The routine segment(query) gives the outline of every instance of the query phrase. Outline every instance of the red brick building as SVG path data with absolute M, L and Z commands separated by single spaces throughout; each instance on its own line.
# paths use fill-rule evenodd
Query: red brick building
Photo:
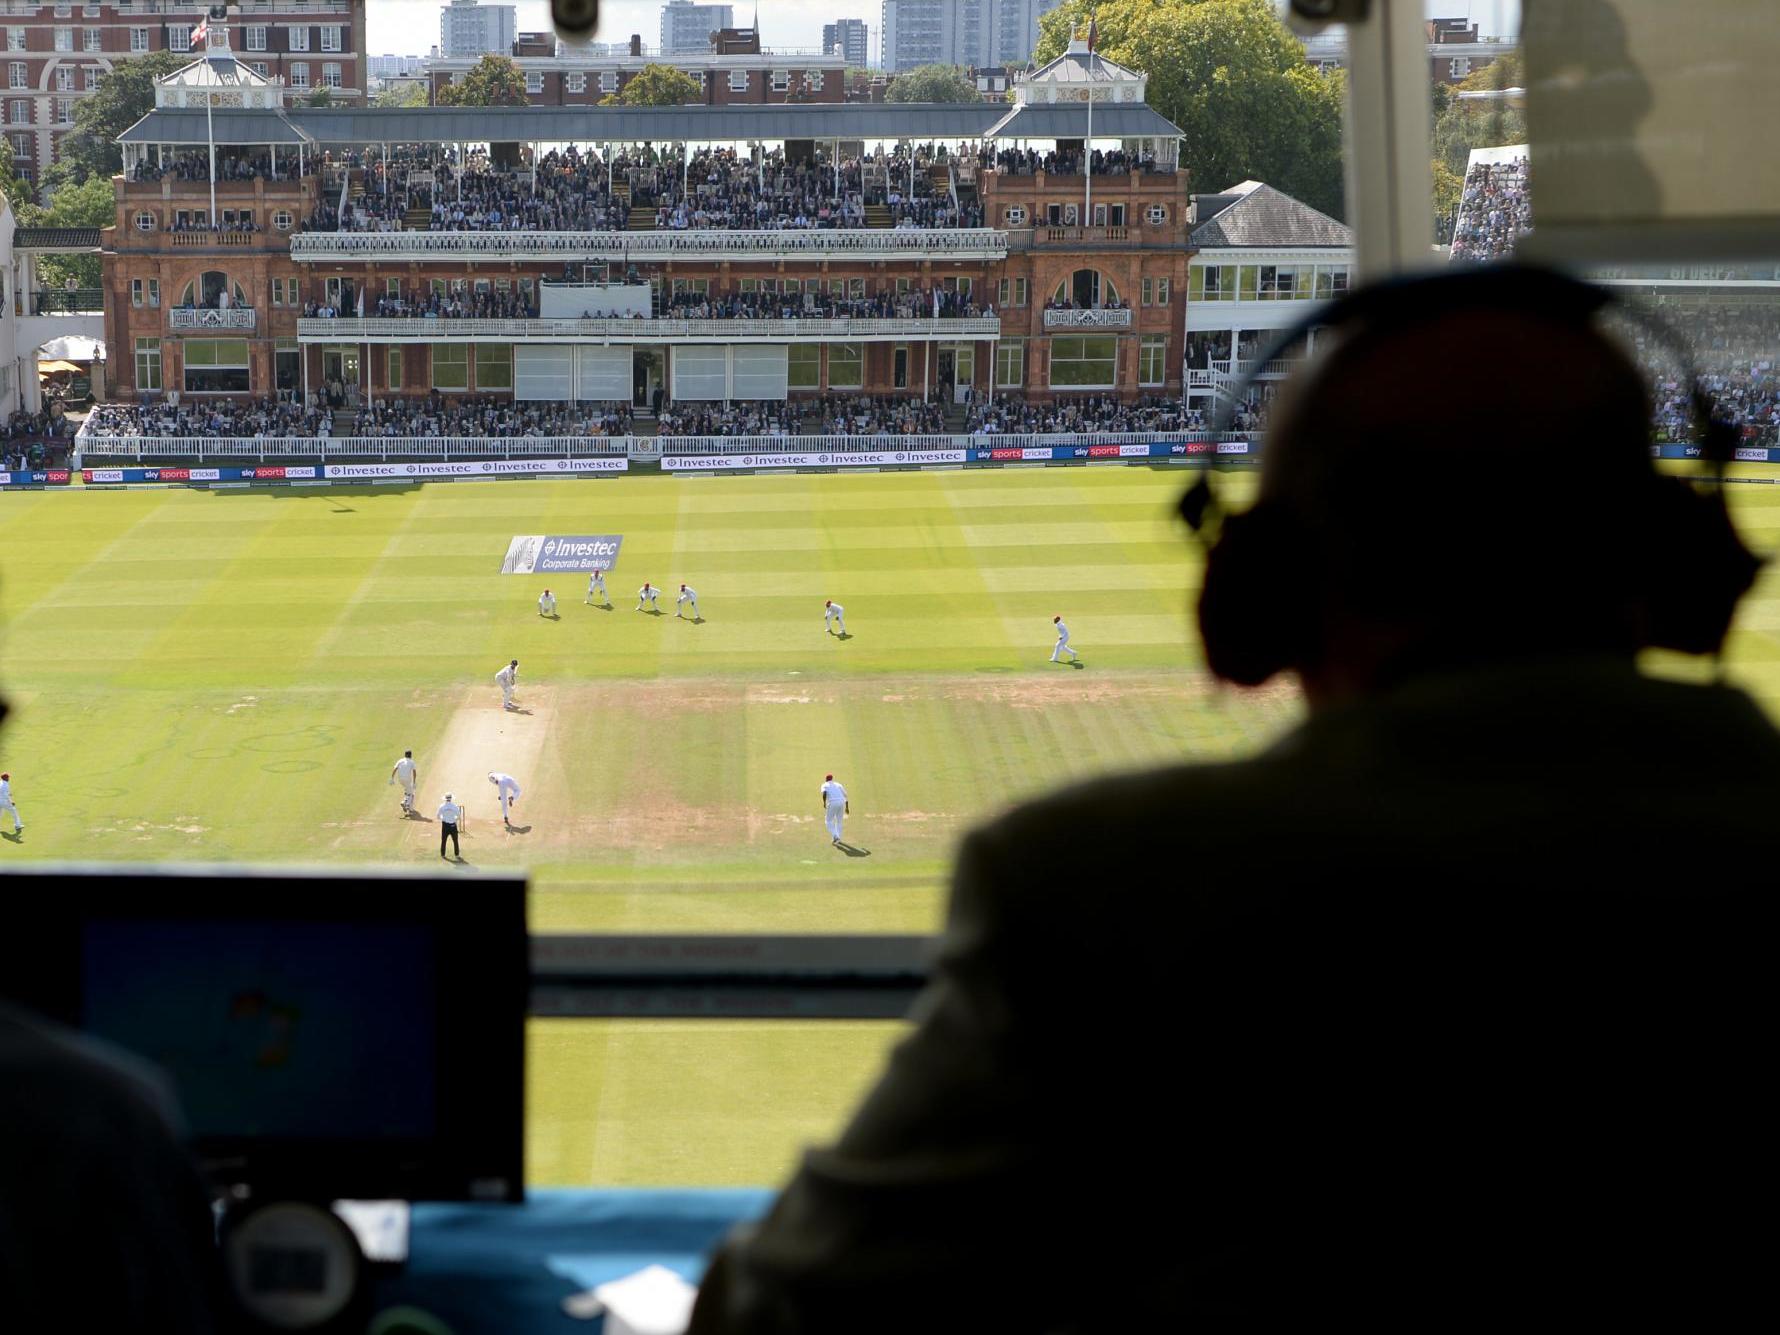
M 106 232 L 107 333 L 118 395 L 264 394 L 346 382 L 357 399 L 459 393 L 650 402 L 658 386 L 673 398 L 766 398 L 852 392 L 933 396 L 949 385 L 954 401 L 1012 393 L 1039 399 L 1082 393 L 1180 397 L 1190 217 L 1189 182 L 1175 162 L 1176 130 L 1142 102 L 1142 77 L 1075 49 L 1021 84 L 1021 104 L 788 106 L 597 109 L 273 110 L 246 105 L 213 118 L 225 179 L 211 184 L 203 151 L 207 126 L 191 95 L 212 61 L 163 90 L 163 106 L 125 136 L 126 175 L 117 182 L 117 224 Z M 383 188 L 387 145 L 501 144 L 524 137 L 598 154 L 577 188 L 620 199 L 646 182 L 698 186 L 686 165 L 620 169 L 633 146 L 723 141 L 772 151 L 734 159 L 742 179 L 793 163 L 820 182 L 857 172 L 864 212 L 844 227 L 777 230 L 661 229 L 638 208 L 622 230 L 432 229 L 425 208 L 397 209 L 356 227 L 301 230 L 304 221 Z M 404 183 L 438 173 L 441 208 L 461 208 L 463 178 L 495 189 L 509 211 L 529 209 L 567 175 L 559 158 L 534 176 L 531 143 L 510 143 L 517 168 L 451 180 L 444 165 L 410 169 Z M 731 298 L 774 306 L 772 318 L 679 318 L 674 301 Z M 1093 94 L 1095 165 L 1081 155 L 1090 109 L 1080 95 Z M 881 152 L 897 142 L 933 146 L 910 159 Z M 470 307 L 501 312 L 490 318 L 458 318 Z
M 97 0 L 83 4 L 10 0 L 0 18 L 5 38 L 4 127 L 19 175 L 32 180 L 56 159 L 58 140 L 72 128 L 75 104 L 96 88 L 101 77 L 122 62 L 149 52 L 193 50 L 190 33 L 205 19 L 211 4 L 178 0 Z M 362 101 L 365 88 L 365 0 L 242 0 L 228 6 L 230 21 L 212 26 L 218 42 L 230 42 L 236 55 L 260 74 L 283 81 L 292 93 L 326 85 L 339 103 Z

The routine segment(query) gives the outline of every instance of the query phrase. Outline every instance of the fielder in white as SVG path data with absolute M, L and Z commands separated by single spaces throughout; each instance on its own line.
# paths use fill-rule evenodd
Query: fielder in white
M 642 611 L 644 602 L 647 601 L 653 610 L 658 610 L 658 601 L 659 591 L 646 581 L 638 593 L 639 602 L 635 610 Z
M 517 674 L 518 660 L 512 660 L 508 665 L 496 673 L 495 681 L 501 687 L 504 709 L 514 709 L 513 695 Z
M 837 847 L 842 841 L 843 816 L 850 814 L 850 806 L 844 787 L 836 781 L 833 774 L 827 774 L 820 790 L 827 830 L 831 836 L 831 843 Z
M 511 775 L 498 772 L 490 772 L 487 776 L 488 780 L 497 787 L 497 799 L 501 809 L 504 825 L 510 825 L 510 813 L 513 802 L 521 795 L 521 789 Z
M 1067 653 L 1071 655 L 1072 661 L 1079 661 L 1080 654 L 1070 646 L 1070 632 L 1060 615 L 1054 616 L 1053 621 L 1058 637 L 1050 661 L 1057 662 L 1060 654 Z
M 584 603 L 590 606 L 593 602 L 593 595 L 597 591 L 602 601 L 609 606 L 610 600 L 604 579 L 602 570 L 596 569 L 590 573 L 587 594 Z
M 400 782 L 404 793 L 401 803 L 401 810 L 404 816 L 413 815 L 415 808 L 417 781 L 417 769 L 410 750 L 405 750 L 403 756 L 393 765 L 389 783 L 392 785 Z
M 839 634 L 845 635 L 844 614 L 844 607 L 829 600 L 825 602 L 824 620 L 825 624 L 825 633 L 835 633 L 834 627 L 838 625 Z
M 682 582 L 676 604 L 676 618 L 681 617 L 682 613 L 679 609 L 682 604 L 691 603 L 693 620 L 697 620 L 699 616 L 696 592 L 688 585 Z
M 553 617 L 556 613 L 556 599 L 550 590 L 546 588 L 541 595 L 538 601 L 539 612 L 540 616 Z
M 16 806 L 12 795 L 9 773 L 0 773 L 0 813 L 9 814 L 15 826 L 15 833 L 22 834 L 22 819 Z

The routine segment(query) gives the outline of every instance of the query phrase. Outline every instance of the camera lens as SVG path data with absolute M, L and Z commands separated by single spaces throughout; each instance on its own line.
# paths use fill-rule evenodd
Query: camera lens
M 552 18 L 557 28 L 571 34 L 584 35 L 591 32 L 598 22 L 598 0 L 552 0 Z

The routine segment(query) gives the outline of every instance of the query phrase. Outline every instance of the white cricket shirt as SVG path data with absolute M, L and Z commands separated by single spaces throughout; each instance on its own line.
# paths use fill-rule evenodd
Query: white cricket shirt
M 821 788 L 821 793 L 827 806 L 831 807 L 844 806 L 847 801 L 847 795 L 842 785 L 835 781 L 826 781 Z
M 441 805 L 437 813 L 437 817 L 440 822 L 454 824 L 459 823 L 461 816 L 461 807 L 457 804 L 450 801 Z
M 394 775 L 401 784 L 406 787 L 413 787 L 415 778 L 415 766 L 413 761 L 406 756 L 396 762 L 394 769 Z

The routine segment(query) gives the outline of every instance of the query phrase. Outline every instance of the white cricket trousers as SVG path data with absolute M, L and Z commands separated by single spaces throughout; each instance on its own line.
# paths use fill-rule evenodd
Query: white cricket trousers
M 505 683 L 501 683 L 501 687 L 503 698 L 503 705 L 509 708 L 512 704 L 513 698 L 513 689 L 512 685 Z
M 845 812 L 845 804 L 832 804 L 826 806 L 825 817 L 826 828 L 832 839 L 840 839 L 842 835 L 842 824 Z
M 510 823 L 510 809 L 513 798 L 512 794 L 503 791 L 498 796 L 504 823 Z
M 401 804 L 404 809 L 410 811 L 414 809 L 417 792 L 416 788 L 411 786 L 403 786 L 403 798 Z
M 16 831 L 22 829 L 22 819 L 14 802 L 8 801 L 0 805 L 0 814 L 10 815 Z
M 1055 662 L 1059 661 L 1059 654 L 1068 653 L 1074 658 L 1079 658 L 1079 653 L 1072 648 L 1067 640 L 1059 640 L 1054 650 L 1050 661 Z

